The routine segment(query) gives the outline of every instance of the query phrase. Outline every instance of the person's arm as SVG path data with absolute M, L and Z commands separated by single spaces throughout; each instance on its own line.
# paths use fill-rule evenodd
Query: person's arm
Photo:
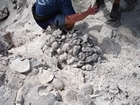
M 80 21 L 84 19 L 89 15 L 94 15 L 96 13 L 97 9 L 97 7 L 93 7 L 92 9 L 91 4 L 87 11 L 81 13 L 77 13 L 72 15 L 67 16 L 67 18 L 69 18 L 72 22 L 76 23 L 74 22 Z

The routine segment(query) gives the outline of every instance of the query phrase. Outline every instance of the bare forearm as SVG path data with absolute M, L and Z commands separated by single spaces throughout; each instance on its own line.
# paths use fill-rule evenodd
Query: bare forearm
M 69 19 L 73 22 L 75 22 L 80 21 L 84 19 L 89 15 L 88 11 L 84 11 L 86 12 L 78 13 L 77 13 L 73 15 L 68 16 Z
M 91 7 L 91 4 L 88 9 L 87 10 L 87 11 L 81 13 L 77 13 L 72 15 L 67 16 L 67 17 L 70 21 L 74 23 L 78 21 L 80 21 L 84 19 L 89 15 L 94 15 L 97 10 L 97 7 Z

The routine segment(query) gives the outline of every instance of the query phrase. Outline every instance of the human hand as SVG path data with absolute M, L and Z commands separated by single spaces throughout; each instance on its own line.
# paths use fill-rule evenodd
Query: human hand
M 98 10 L 97 6 L 93 7 L 91 6 L 93 5 L 90 5 L 87 11 L 89 15 L 94 15 L 97 11 Z

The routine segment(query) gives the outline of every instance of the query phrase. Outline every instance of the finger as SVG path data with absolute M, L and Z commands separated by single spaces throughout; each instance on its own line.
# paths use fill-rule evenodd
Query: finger
M 98 7 L 96 6 L 92 7 L 95 9 L 98 9 Z
M 91 5 L 88 7 L 91 8 L 93 6 Z
M 92 3 L 91 5 L 91 9 L 93 7 Z
M 97 6 L 93 8 L 95 11 L 98 10 Z
M 99 9 L 97 8 L 91 8 L 95 11 L 97 11 Z

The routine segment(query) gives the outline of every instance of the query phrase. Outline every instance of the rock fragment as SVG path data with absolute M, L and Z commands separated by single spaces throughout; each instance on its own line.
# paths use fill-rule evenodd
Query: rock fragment
M 8 81 L 8 84 L 10 88 L 18 90 L 23 84 L 23 80 L 15 75 L 13 77 L 8 79 L 9 83 Z
M 53 74 L 50 72 L 49 71 L 40 69 L 38 74 L 38 78 L 40 83 L 45 84 L 51 82 L 54 78 L 54 74 Z
M 93 89 L 91 85 L 89 84 L 85 84 L 82 88 L 81 90 L 86 94 L 88 95 L 92 95 L 93 93 Z
M 62 83 L 63 82 L 58 79 L 54 79 L 52 83 L 52 84 L 56 90 L 63 90 L 64 88 L 64 84 Z
M 40 105 L 53 105 L 54 102 L 57 101 L 55 95 L 52 93 L 48 93 L 47 95 L 43 96 L 40 97 L 39 101 Z
M 28 59 L 22 60 L 18 58 L 14 60 L 13 60 L 11 64 L 10 63 L 10 67 L 11 69 L 20 73 L 25 73 L 30 71 L 30 61 Z
M 89 96 L 82 94 L 82 93 L 75 90 L 67 90 L 64 96 L 64 102 L 68 104 L 69 105 L 96 105 L 94 103 Z

